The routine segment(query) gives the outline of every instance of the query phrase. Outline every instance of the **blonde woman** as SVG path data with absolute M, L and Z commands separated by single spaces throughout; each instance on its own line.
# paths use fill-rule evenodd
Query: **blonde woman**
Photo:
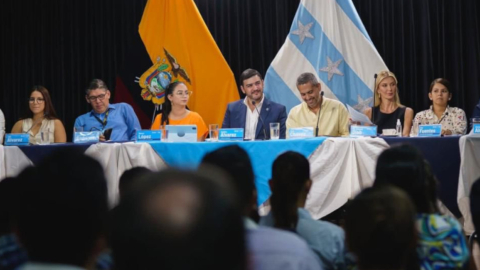
M 364 113 L 377 127 L 377 132 L 382 134 L 384 129 L 396 129 L 397 118 L 403 126 L 403 136 L 408 137 L 410 133 L 414 113 L 412 109 L 401 104 L 398 93 L 397 84 L 397 79 L 393 73 L 389 71 L 381 71 L 378 75 L 375 83 L 374 102 L 374 107 L 366 109 Z

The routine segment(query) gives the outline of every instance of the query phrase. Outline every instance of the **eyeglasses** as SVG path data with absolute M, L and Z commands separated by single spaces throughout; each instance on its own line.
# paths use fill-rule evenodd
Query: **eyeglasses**
M 179 91 L 175 92 L 175 95 L 180 96 L 189 96 L 193 94 L 193 91 L 188 90 L 186 91 Z
M 43 103 L 44 101 L 44 99 L 42 98 L 34 98 L 32 97 L 28 99 L 29 103 L 35 103 L 35 102 L 39 103 Z
M 101 101 L 104 100 L 104 99 L 106 95 L 107 94 L 100 94 L 102 95 L 95 96 L 91 96 L 87 97 L 89 101 L 90 100 L 92 102 L 96 101 L 97 99 Z

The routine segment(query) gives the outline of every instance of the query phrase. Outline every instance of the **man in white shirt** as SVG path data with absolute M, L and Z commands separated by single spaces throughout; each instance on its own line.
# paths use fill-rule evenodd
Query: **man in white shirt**
M 244 138 L 247 140 L 265 140 L 270 138 L 270 123 L 280 123 L 280 138 L 285 138 L 285 123 L 287 116 L 285 106 L 279 104 L 266 99 L 263 93 L 264 83 L 261 74 L 257 71 L 253 69 L 246 69 L 240 76 L 241 88 L 242 92 L 246 95 L 245 99 L 229 103 L 225 114 L 222 126 L 224 128 L 244 128 Z

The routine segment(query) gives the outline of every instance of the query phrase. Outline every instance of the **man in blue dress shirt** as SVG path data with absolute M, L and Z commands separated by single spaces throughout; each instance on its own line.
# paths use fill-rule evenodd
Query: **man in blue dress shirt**
M 86 91 L 86 101 L 91 104 L 93 110 L 85 114 L 78 117 L 75 122 L 74 127 L 79 128 L 84 131 L 103 131 L 108 129 L 112 129 L 110 140 L 113 141 L 125 141 L 134 140 L 136 135 L 136 131 L 141 129 L 139 121 L 133 109 L 129 104 L 123 103 L 111 104 L 109 103 L 110 93 L 105 83 L 99 79 L 94 79 L 90 84 Z M 101 141 L 105 141 L 103 134 L 99 137 Z

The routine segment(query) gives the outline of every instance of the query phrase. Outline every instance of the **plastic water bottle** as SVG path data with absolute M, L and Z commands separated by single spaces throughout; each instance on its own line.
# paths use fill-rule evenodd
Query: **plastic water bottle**
M 397 119 L 396 128 L 396 132 L 398 137 L 402 137 L 403 135 L 403 131 L 401 123 L 399 119 Z

